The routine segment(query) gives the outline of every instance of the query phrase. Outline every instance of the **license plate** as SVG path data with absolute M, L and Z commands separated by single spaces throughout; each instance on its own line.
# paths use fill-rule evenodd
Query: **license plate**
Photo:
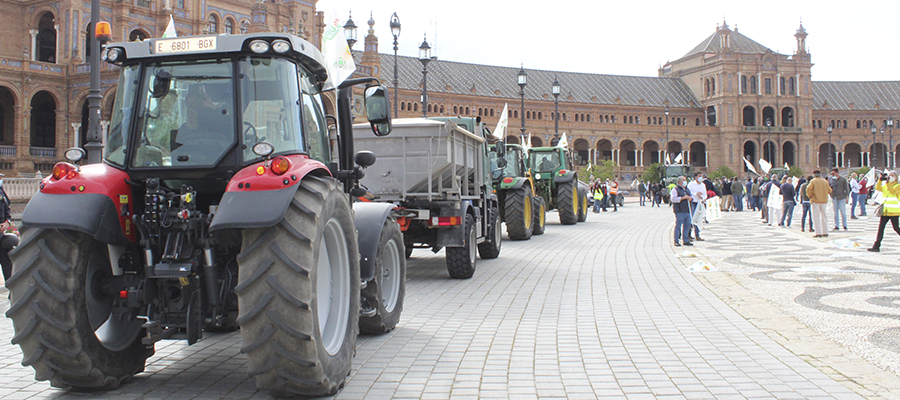
M 157 40 L 155 51 L 156 54 L 212 51 L 216 51 L 217 39 L 214 35 L 209 37 L 199 37 L 176 39 L 171 39 Z

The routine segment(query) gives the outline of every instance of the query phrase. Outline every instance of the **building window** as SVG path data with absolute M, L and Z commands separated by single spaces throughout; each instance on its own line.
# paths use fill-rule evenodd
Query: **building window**
M 772 93 L 772 82 L 771 78 L 765 78 L 764 81 L 764 88 L 765 92 L 763 92 L 767 95 L 771 95 Z
M 177 0 L 176 3 L 176 7 L 180 9 L 184 9 L 185 7 L 185 0 Z
M 747 77 L 743 75 L 741 77 L 741 93 L 744 94 L 749 93 L 747 92 L 748 86 L 748 84 Z
M 210 14 L 208 20 L 209 32 L 212 33 L 218 33 L 218 19 L 214 14 Z
M 45 12 L 41 17 L 38 24 L 38 33 L 36 39 L 37 52 L 36 50 L 37 61 L 47 62 L 52 63 L 56 63 L 56 42 L 57 34 L 54 23 L 55 16 L 49 12 Z M 92 31 L 86 38 L 86 42 L 90 42 L 93 35 Z
M 136 0 L 135 4 L 138 6 L 145 7 L 150 7 L 150 1 L 148 0 Z
M 234 21 L 230 18 L 226 18 L 225 21 L 225 33 L 228 34 L 234 34 Z
M 249 23 L 245 20 L 240 23 L 240 33 L 243 34 L 247 33 L 249 28 Z
M 786 81 L 784 77 L 781 77 L 780 80 L 780 94 L 785 94 L 786 92 Z
M 148 34 L 140 30 L 136 29 L 129 34 L 129 41 L 142 41 L 148 38 L 149 36 Z
M 755 94 L 757 94 L 758 90 L 758 84 L 757 77 L 755 76 L 751 76 L 750 79 L 750 93 Z

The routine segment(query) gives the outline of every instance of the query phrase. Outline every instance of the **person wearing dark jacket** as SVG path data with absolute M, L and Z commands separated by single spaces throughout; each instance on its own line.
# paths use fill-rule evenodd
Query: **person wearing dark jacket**
M 19 237 L 12 233 L 6 233 L 12 225 L 11 219 L 10 200 L 3 187 L 2 182 L 3 174 L 0 174 L 0 204 L 0 227 L 0 255 L 0 266 L 2 270 L 4 281 L 8 280 L 12 273 L 12 263 L 8 254 L 19 242 Z
M 785 182 L 781 184 L 781 191 L 783 199 L 781 220 L 778 226 L 790 227 L 792 220 L 793 211 L 795 204 L 796 192 L 794 187 L 790 181 L 785 178 Z

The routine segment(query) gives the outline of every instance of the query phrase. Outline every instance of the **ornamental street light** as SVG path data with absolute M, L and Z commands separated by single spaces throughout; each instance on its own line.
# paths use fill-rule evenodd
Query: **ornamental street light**
M 833 126 L 830 122 L 826 130 L 827 130 L 828 136 L 828 167 L 826 167 L 830 169 L 833 168 L 833 159 L 832 142 L 832 138 Z
M 871 166 L 873 169 L 876 168 L 877 163 L 876 148 L 877 147 L 876 138 L 877 128 L 873 125 L 871 128 L 872 138 L 873 136 L 873 142 L 871 156 Z M 882 139 L 884 134 L 884 130 L 882 128 L 881 132 L 882 134 Z
M 394 61 L 393 70 L 393 75 L 394 107 L 395 118 L 398 118 L 398 112 L 399 108 L 398 101 L 398 66 L 397 62 L 398 60 L 397 56 L 398 50 L 398 40 L 401 30 L 401 24 L 395 11 L 392 16 L 390 22 L 390 27 L 393 38 Z
M 419 48 L 419 60 L 423 66 L 423 79 L 422 100 L 421 98 L 422 106 L 423 118 L 427 116 L 427 106 L 428 102 L 427 95 L 427 64 L 433 59 L 431 55 L 431 48 L 427 42 L 424 38 L 423 41 Z
M 91 52 L 89 62 L 91 67 L 90 72 L 90 82 L 88 99 L 89 107 L 89 112 L 87 136 L 87 141 L 85 148 L 87 155 L 87 164 L 100 163 L 102 154 L 102 131 L 100 126 L 101 104 L 102 98 L 100 80 L 100 64 L 101 42 L 96 34 L 96 30 L 97 22 L 100 21 L 100 0 L 91 0 L 91 31 L 94 37 L 90 38 L 90 48 Z
M 526 130 L 525 125 L 525 121 L 524 98 L 525 94 L 524 89 L 527 84 L 527 75 L 522 64 L 517 76 L 517 83 L 520 87 L 521 106 L 520 115 L 521 126 L 520 130 L 524 140 L 524 135 Z
M 352 51 L 352 48 L 357 41 L 357 27 L 352 19 L 352 12 L 351 12 L 347 21 L 343 27 L 344 29 L 344 34 L 346 38 L 349 47 Z
M 774 149 L 770 148 L 771 142 L 771 126 L 772 122 L 770 118 L 766 118 L 765 123 L 767 130 L 768 135 L 766 144 L 764 149 L 764 153 L 767 153 L 765 158 L 770 162 L 770 164 L 774 165 L 774 154 L 773 156 Z
M 664 113 L 666 117 L 666 140 L 664 153 L 665 157 L 665 161 L 664 163 L 666 166 L 669 162 L 669 156 L 668 152 L 669 146 L 669 114 L 670 112 L 667 106 L 664 110 Z
M 551 88 L 552 93 L 554 97 L 555 107 L 554 119 L 555 125 L 554 135 L 558 137 L 559 132 L 558 131 L 559 124 L 558 122 L 559 118 L 558 107 L 559 100 L 558 100 L 560 93 L 560 85 L 557 78 L 555 77 L 554 81 Z
M 896 168 L 896 163 L 893 145 L 892 138 L 892 128 L 894 123 L 892 115 L 887 123 L 889 134 L 888 142 L 889 146 L 888 151 L 889 161 L 885 163 L 887 168 Z

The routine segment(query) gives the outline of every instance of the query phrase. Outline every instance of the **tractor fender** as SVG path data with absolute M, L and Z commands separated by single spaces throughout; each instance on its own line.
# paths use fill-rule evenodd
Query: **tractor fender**
M 89 235 L 101 242 L 116 245 L 125 245 L 133 243 L 126 235 L 120 223 L 120 214 L 110 197 L 104 194 L 94 193 L 68 194 L 50 194 L 39 192 L 32 197 L 22 215 L 22 228 L 51 228 L 75 230 Z M 130 231 L 131 221 L 126 222 Z
M 366 202 L 353 202 L 354 221 L 357 232 L 358 238 L 360 257 L 360 264 L 361 280 L 368 281 L 374 278 L 376 260 L 382 231 L 386 220 L 392 220 L 391 213 L 395 205 L 388 203 Z
M 566 183 L 571 181 L 575 179 L 575 171 L 567 171 L 567 172 L 561 175 L 557 174 L 554 176 L 554 182 L 557 183 Z
M 515 190 L 520 189 L 527 181 L 528 183 L 528 179 L 523 177 L 517 177 L 516 179 L 515 177 L 513 182 L 509 184 L 502 183 L 501 188 L 505 190 Z
M 320 162 L 310 159 L 304 155 L 287 156 L 291 163 L 287 171 L 279 175 L 275 174 L 261 162 L 245 167 L 231 178 L 221 199 L 209 228 L 210 232 L 227 229 L 260 228 L 273 226 L 282 220 L 303 178 L 309 174 L 330 176 L 328 169 Z
M 463 247 L 465 244 L 465 219 L 467 214 L 471 214 L 477 218 L 478 211 L 471 201 L 461 201 L 458 209 L 451 207 L 441 207 L 440 211 L 440 215 L 431 215 L 444 217 L 449 216 L 456 216 L 461 217 L 463 224 L 447 228 L 437 228 L 436 242 L 437 242 L 436 248 L 447 247 Z

